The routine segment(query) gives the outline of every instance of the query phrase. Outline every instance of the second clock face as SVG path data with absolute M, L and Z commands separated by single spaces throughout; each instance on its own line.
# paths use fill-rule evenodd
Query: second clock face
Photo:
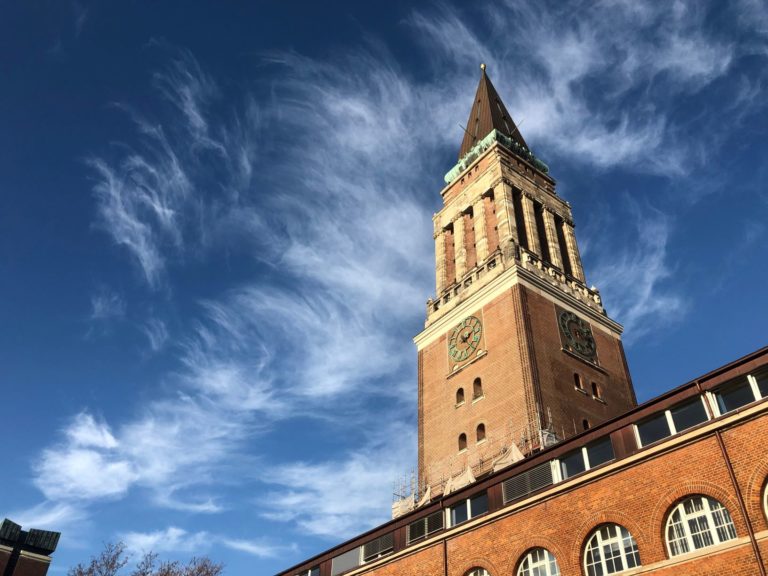
M 572 351 L 584 357 L 594 361 L 596 354 L 596 343 L 589 324 L 572 312 L 566 311 L 562 311 L 559 316 L 559 321 L 560 329 L 567 347 Z
M 452 360 L 456 362 L 461 362 L 468 359 L 472 353 L 476 350 L 480 342 L 482 331 L 482 325 L 480 320 L 474 316 L 469 316 L 457 325 L 452 332 L 449 338 L 448 347 L 448 353 Z

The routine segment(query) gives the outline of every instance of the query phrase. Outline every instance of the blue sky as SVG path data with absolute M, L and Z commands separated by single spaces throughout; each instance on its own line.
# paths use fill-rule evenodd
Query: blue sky
M 170 3 L 0 2 L 0 295 L 0 358 L 5 438 L 0 513 L 26 525 L 64 532 L 52 569 L 54 574 L 97 551 L 104 541 L 123 539 L 134 552 L 151 549 L 174 559 L 201 552 L 226 563 L 229 574 L 271 574 L 388 518 L 393 479 L 415 467 L 416 355 L 411 339 L 420 329 L 434 282 L 431 214 L 439 208 L 443 174 L 454 164 L 482 61 L 534 152 L 549 164 L 560 193 L 573 207 L 589 284 L 599 286 L 609 313 L 626 326 L 625 346 L 640 401 L 765 345 L 766 286 L 768 9 L 762 0 L 674 3 L 608 0 L 596 3 L 526 2 L 428 3 Z

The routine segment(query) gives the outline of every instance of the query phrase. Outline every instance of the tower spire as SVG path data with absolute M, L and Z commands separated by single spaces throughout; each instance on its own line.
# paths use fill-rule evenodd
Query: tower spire
M 494 129 L 508 136 L 525 148 L 529 148 L 515 124 L 487 74 L 485 64 L 481 64 L 481 76 L 467 124 L 464 136 L 459 153 L 459 159 L 469 152 L 475 144 L 479 142 Z

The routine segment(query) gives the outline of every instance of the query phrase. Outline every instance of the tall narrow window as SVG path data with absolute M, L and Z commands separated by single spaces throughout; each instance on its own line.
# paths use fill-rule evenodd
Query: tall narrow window
M 728 510 L 718 501 L 704 496 L 695 496 L 688 498 L 677 505 L 672 512 L 667 523 L 667 543 L 670 556 L 674 556 L 721 543 L 737 537 L 734 525 Z
M 461 433 L 459 436 L 458 441 L 458 446 L 459 452 L 460 452 L 467 449 L 467 437 L 465 433 Z
M 485 425 L 482 423 L 477 426 L 476 433 L 476 440 L 478 443 L 486 440 L 486 434 Z
M 488 254 L 492 253 L 499 247 L 498 232 L 498 223 L 495 203 L 493 191 L 489 191 L 483 198 L 483 202 L 485 221 L 486 238 L 487 240 Z
M 583 419 L 582 422 L 583 430 L 587 430 L 590 428 L 590 424 L 588 420 L 587 419 Z
M 449 224 L 444 230 L 443 234 L 444 240 L 445 272 L 446 286 L 449 286 L 454 283 L 456 279 L 455 256 L 454 233 L 453 224 Z
M 583 385 L 581 376 L 578 373 L 574 373 L 574 386 L 578 389 L 583 389 Z
M 471 270 L 477 265 L 474 214 L 472 207 L 471 207 L 463 214 L 464 224 L 464 246 L 466 254 L 466 270 Z
M 484 396 L 481 379 L 480 378 L 476 378 L 473 383 L 473 400 L 476 400 Z
M 456 393 L 456 404 L 457 406 L 463 404 L 465 401 L 464 391 L 463 388 L 459 388 Z
M 607 524 L 598 528 L 592 535 L 587 543 L 584 558 L 585 568 L 588 576 L 601 576 L 608 574 L 618 573 L 640 565 L 640 559 L 637 544 L 633 536 L 623 527 L 616 524 Z
M 561 259 L 563 263 L 563 271 L 568 275 L 573 276 L 572 266 L 567 248 L 564 229 L 565 223 L 563 219 L 558 216 L 555 216 L 555 227 L 560 251 Z
M 550 251 L 546 234 L 546 231 L 543 213 L 543 206 L 538 202 L 534 202 L 534 213 L 539 241 L 541 252 L 540 257 L 547 262 L 551 262 Z
M 529 249 L 528 232 L 526 228 L 522 202 L 522 192 L 517 189 L 513 189 L 513 204 L 515 215 L 515 221 L 517 229 L 518 239 L 519 244 L 525 249 Z
M 592 381 L 591 385 L 592 389 L 592 396 L 599 399 L 601 398 L 600 389 L 597 383 Z

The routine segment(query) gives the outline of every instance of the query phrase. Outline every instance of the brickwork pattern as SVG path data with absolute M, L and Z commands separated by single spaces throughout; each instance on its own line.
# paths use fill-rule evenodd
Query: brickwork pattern
M 472 568 L 483 567 L 493 576 L 515 575 L 519 563 L 528 550 L 538 546 L 548 549 L 557 559 L 562 576 L 583 576 L 584 545 L 595 529 L 605 523 L 617 523 L 627 528 L 637 541 L 643 572 L 671 576 L 732 575 L 755 576 L 759 570 L 748 535 L 747 520 L 740 511 L 737 494 L 731 482 L 726 463 L 715 436 L 710 434 L 694 442 L 676 447 L 571 489 L 449 538 L 447 542 L 448 576 L 464 576 Z M 665 528 L 668 514 L 683 497 L 700 494 L 717 499 L 729 510 L 737 533 L 737 540 L 687 555 L 670 557 L 666 549 Z M 724 435 L 729 452 L 736 454 L 732 461 L 742 493 L 748 494 L 754 485 L 759 492 L 767 479 L 762 474 L 765 450 L 759 441 L 768 429 L 768 416 L 764 416 L 727 431 Z M 370 572 L 377 575 L 386 574 L 442 576 L 444 572 L 442 558 L 434 551 L 443 549 L 439 546 L 433 546 L 405 558 L 407 565 L 399 560 Z M 762 508 L 751 515 L 751 526 L 756 533 L 766 528 L 765 514 Z M 763 557 L 768 553 L 768 539 L 759 542 Z

